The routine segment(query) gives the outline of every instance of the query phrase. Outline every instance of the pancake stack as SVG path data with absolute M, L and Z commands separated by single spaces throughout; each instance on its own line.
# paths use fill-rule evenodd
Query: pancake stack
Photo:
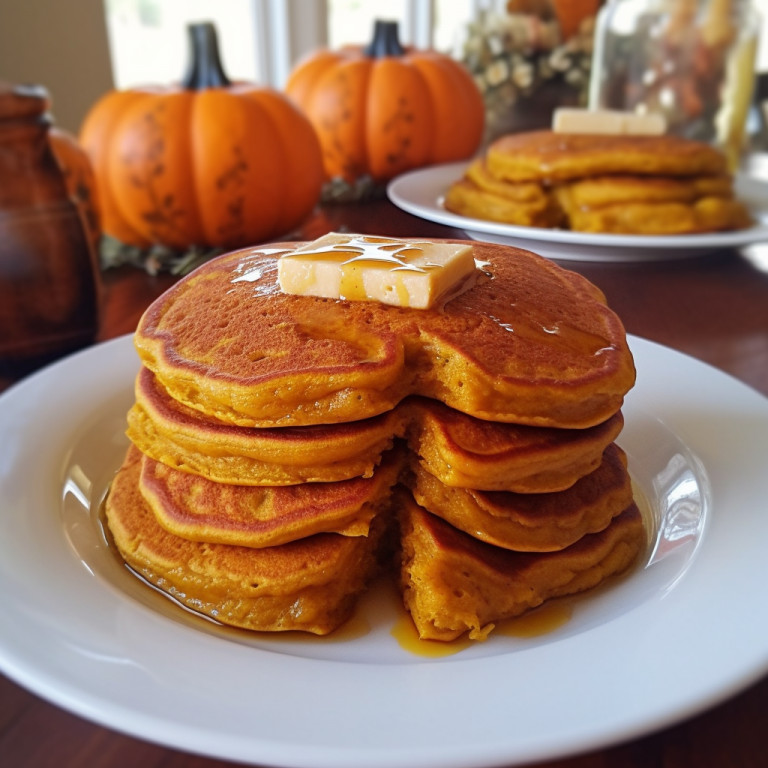
M 492 144 L 484 157 L 473 162 L 462 179 L 450 186 L 444 207 L 461 215 L 525 226 L 568 228 L 585 232 L 656 235 L 687 234 L 739 229 L 753 224 L 745 205 L 735 198 L 724 155 L 709 145 L 673 136 L 600 136 L 541 131 L 504 136 Z
M 236 252 L 208 263 L 163 295 L 145 313 L 134 337 L 143 364 L 127 429 L 132 445 L 107 500 L 107 520 L 121 555 L 134 570 L 186 606 L 226 624 L 258 630 L 302 630 L 325 635 L 344 621 L 373 575 L 396 559 L 403 599 L 423 639 L 449 640 L 469 630 L 471 638 L 484 639 L 497 621 L 519 614 L 553 596 L 582 591 L 627 568 L 646 544 L 642 521 L 633 501 L 625 455 L 613 442 L 622 428 L 621 404 L 635 377 L 623 327 L 598 290 L 586 280 L 524 250 L 486 244 L 473 246 L 484 273 L 471 289 L 435 309 L 423 310 L 282 294 L 276 282 L 277 259 L 297 244 L 276 244 L 267 249 Z

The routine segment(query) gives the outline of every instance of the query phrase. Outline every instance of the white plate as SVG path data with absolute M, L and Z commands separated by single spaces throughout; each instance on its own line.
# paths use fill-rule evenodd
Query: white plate
M 463 175 L 468 163 L 462 162 L 434 166 L 406 173 L 390 182 L 387 191 L 390 200 L 401 209 L 425 219 L 464 230 L 470 238 L 481 241 L 523 247 L 546 257 L 559 260 L 602 262 L 651 261 L 697 257 L 714 251 L 768 241 L 768 184 L 745 176 L 736 178 L 736 193 L 750 208 L 759 223 L 749 229 L 729 232 L 692 235 L 648 236 L 598 234 L 512 225 L 461 216 L 444 209 L 443 198 L 449 186 Z
M 768 578 L 765 458 L 768 454 L 768 401 L 739 382 L 695 360 L 649 342 L 631 338 L 640 377 L 625 406 L 626 426 L 620 441 L 629 454 L 634 477 L 649 500 L 655 531 L 640 568 L 594 595 L 575 601 L 572 621 L 546 636 L 525 640 L 499 635 L 447 659 L 424 659 L 402 650 L 390 633 L 395 605 L 375 596 L 362 606 L 373 628 L 366 636 L 343 640 L 288 640 L 244 633 L 219 634 L 205 621 L 154 608 L 162 598 L 126 575 L 104 544 L 95 510 L 125 450 L 124 421 L 138 364 L 127 336 L 71 357 L 29 378 L 0 397 L 0 667 L 11 678 L 64 708 L 120 731 L 177 748 L 227 759 L 271 765 L 346 768 L 495 766 L 556 757 L 634 737 L 709 707 L 752 682 L 768 668 L 768 606 L 764 593 Z

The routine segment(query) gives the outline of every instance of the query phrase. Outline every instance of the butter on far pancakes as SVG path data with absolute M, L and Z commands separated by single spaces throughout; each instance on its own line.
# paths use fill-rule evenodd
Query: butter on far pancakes
M 589 110 L 574 108 L 561 107 L 554 110 L 552 128 L 555 133 L 603 135 L 663 135 L 667 129 L 666 119 L 662 114 L 656 113 L 642 114 L 617 110 Z

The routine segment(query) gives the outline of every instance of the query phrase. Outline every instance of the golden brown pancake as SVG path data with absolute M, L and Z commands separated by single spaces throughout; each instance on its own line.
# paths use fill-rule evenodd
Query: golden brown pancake
M 550 598 L 580 592 L 595 586 L 610 576 L 625 570 L 645 548 L 646 538 L 641 516 L 634 502 L 601 532 L 587 535 L 571 546 L 558 552 L 533 554 L 508 551 L 480 542 L 419 507 L 406 493 L 398 499 L 402 551 L 401 584 L 405 606 L 410 612 L 422 639 L 449 641 L 468 631 L 471 639 L 484 640 L 497 622 L 516 616 Z
M 275 256 L 256 249 L 240 251 L 209 262 L 171 288 L 145 312 L 134 338 L 141 358 L 175 400 L 227 423 L 252 427 L 289 426 L 354 421 L 388 411 L 410 393 L 432 397 L 473 416 L 493 421 L 579 429 L 603 422 L 617 412 L 636 375 L 621 322 L 605 305 L 604 295 L 587 280 L 529 252 L 505 246 L 476 243 L 475 252 L 491 276 L 438 309 L 423 310 L 385 306 L 375 302 L 350 302 L 281 294 L 277 288 Z M 269 248 L 293 248 L 288 243 Z
M 468 179 L 461 179 L 451 185 L 444 199 L 444 205 L 447 210 L 466 217 L 501 222 L 519 226 L 546 227 L 558 226 L 562 219 L 562 212 L 549 197 L 542 200 L 521 202 L 481 188 Z
M 419 455 L 424 466 L 446 485 L 487 490 L 505 490 L 532 493 L 562 490 L 599 466 L 604 449 L 618 436 L 624 422 L 620 412 L 601 424 L 579 431 L 496 423 L 473 418 L 431 399 L 408 397 L 391 411 L 368 419 L 334 425 L 259 429 L 233 426 L 204 415 L 173 400 L 148 369 L 143 369 L 136 381 L 136 403 L 129 413 L 129 437 L 144 454 L 169 466 L 222 483 L 238 485 L 291 485 L 303 482 L 330 482 L 371 475 L 384 450 L 390 449 L 394 437 L 407 437 L 409 447 Z
M 372 518 L 389 508 L 390 489 L 397 482 L 402 466 L 402 451 L 389 451 L 371 478 L 357 478 L 331 483 L 305 483 L 293 486 L 253 487 L 220 484 L 195 475 L 175 470 L 144 455 L 139 488 L 145 500 L 153 511 L 158 522 L 168 532 L 191 541 L 236 545 L 257 548 L 276 546 L 324 532 L 332 532 L 348 536 L 367 536 Z
M 597 208 L 605 206 L 613 206 L 623 203 L 691 203 L 706 197 L 733 198 L 732 179 L 726 175 L 682 178 L 639 176 L 603 176 L 564 183 L 557 188 L 558 196 L 567 190 L 568 210 L 575 208 Z
M 403 414 L 397 409 L 365 420 L 329 425 L 256 429 L 233 426 L 188 407 L 170 397 L 151 372 L 144 367 L 136 380 L 136 402 L 128 415 L 128 436 L 137 447 L 148 456 L 171 467 L 219 482 L 237 485 L 291 485 L 307 482 L 333 482 L 356 477 L 370 477 L 383 452 L 391 448 L 394 436 L 404 432 Z
M 655 136 L 616 136 L 568 134 L 559 134 L 544 130 L 535 132 L 511 134 L 498 139 L 487 149 L 486 162 L 489 172 L 498 179 L 515 182 L 545 181 L 550 183 L 573 179 L 616 174 L 651 176 L 715 176 L 727 173 L 727 162 L 725 156 L 712 146 L 671 135 Z
M 284 545 L 264 549 L 192 542 L 170 534 L 161 527 L 139 491 L 141 453 L 133 446 L 113 482 L 106 504 L 107 520 L 116 545 L 127 564 L 150 583 L 165 591 L 185 606 L 225 624 L 249 629 L 271 631 L 300 630 L 325 635 L 345 621 L 353 610 L 355 599 L 378 568 L 376 550 L 386 524 L 387 515 L 376 516 L 368 537 L 350 537 L 324 533 Z
M 519 493 L 540 493 L 564 490 L 599 466 L 604 450 L 619 434 L 623 426 L 623 417 L 620 411 L 601 424 L 583 430 L 570 430 L 497 423 L 471 418 L 436 401 L 417 398 L 404 401 L 411 415 L 407 436 L 409 448 L 419 456 L 420 463 L 445 486 L 492 491 L 513 491 Z
M 549 203 L 549 196 L 541 184 L 534 182 L 516 184 L 501 180 L 492 175 L 488 170 L 484 159 L 477 159 L 471 163 L 465 172 L 465 178 L 481 190 L 514 202 L 523 203 L 538 203 L 543 210 Z
M 593 208 L 583 208 L 571 204 L 566 190 L 559 192 L 559 200 L 567 212 L 571 229 L 576 231 L 619 234 L 666 235 L 691 234 L 741 229 L 751 226 L 753 222 L 747 209 L 740 201 L 723 197 L 704 197 L 692 203 L 669 202 L 663 203 L 622 203 Z
M 534 552 L 558 551 L 570 546 L 586 534 L 599 532 L 607 527 L 612 519 L 632 503 L 632 489 L 624 452 L 613 443 L 606 451 L 599 467 L 566 490 L 553 493 L 527 494 L 504 492 L 486 492 L 467 489 L 449 488 L 416 463 L 412 462 L 413 475 L 409 483 L 416 502 L 430 512 L 477 539 L 504 549 Z

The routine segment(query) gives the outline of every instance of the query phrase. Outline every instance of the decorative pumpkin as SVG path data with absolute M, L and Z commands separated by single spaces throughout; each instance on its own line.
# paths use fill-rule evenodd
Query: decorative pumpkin
M 288 232 L 306 218 L 318 201 L 323 179 L 321 154 L 317 138 L 307 118 L 279 92 L 246 84 L 231 84 L 221 68 L 215 30 L 209 23 L 189 26 L 192 49 L 192 64 L 182 86 L 110 92 L 93 107 L 83 125 L 80 140 L 90 156 L 98 179 L 104 232 L 125 243 L 142 247 L 154 242 L 179 250 L 194 246 L 237 248 Z
M 584 19 L 590 17 L 594 17 L 597 13 L 601 4 L 600 0 L 553 0 L 555 10 L 561 30 L 562 41 L 567 41 L 577 33 Z
M 101 234 L 100 219 L 95 176 L 88 155 L 72 135 L 63 130 L 53 127 L 48 132 L 49 142 L 57 163 L 62 172 L 70 199 L 78 208 L 84 225 L 97 253 Z
M 405 50 L 398 42 L 396 23 L 376 21 L 373 43 L 364 49 L 354 48 L 317 53 L 298 65 L 288 80 L 286 92 L 307 114 L 320 138 L 326 175 L 331 178 L 342 177 L 349 182 L 368 174 L 378 181 L 385 181 L 407 170 L 425 165 L 454 161 L 469 157 L 477 150 L 483 134 L 484 106 L 482 97 L 472 78 L 462 65 L 445 55 L 432 51 Z

